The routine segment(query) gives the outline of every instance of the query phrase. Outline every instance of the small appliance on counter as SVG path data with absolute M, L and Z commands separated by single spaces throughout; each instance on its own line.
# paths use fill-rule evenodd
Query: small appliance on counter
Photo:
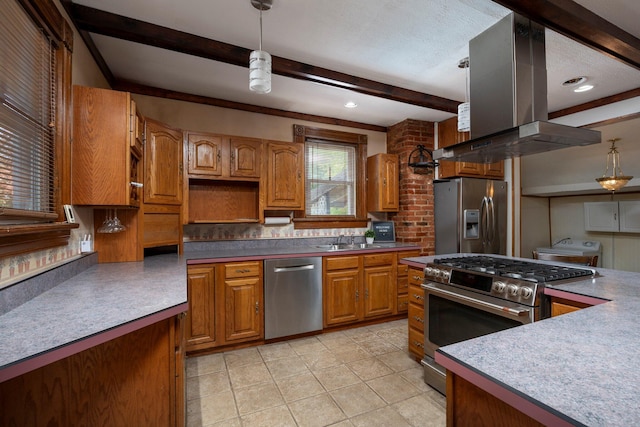
M 601 266 L 602 252 L 601 242 L 590 240 L 582 240 L 569 238 L 565 238 L 552 244 L 551 247 L 540 247 L 536 248 L 538 253 L 543 253 L 563 255 L 589 256 L 598 255 L 598 266 Z

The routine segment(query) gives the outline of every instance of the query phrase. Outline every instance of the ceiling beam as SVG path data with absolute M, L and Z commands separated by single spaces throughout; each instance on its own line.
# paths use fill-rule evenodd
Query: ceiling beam
M 62 3 L 76 26 L 79 30 L 130 41 L 244 67 L 248 67 L 248 61 L 251 50 L 180 31 L 73 3 L 67 0 Z M 283 76 L 346 89 L 368 95 L 446 112 L 457 113 L 457 108 L 460 101 L 452 100 L 362 78 L 276 56 L 272 56 L 272 73 Z
M 630 34 L 572 0 L 492 0 L 495 2 L 572 39 L 635 68 L 640 70 L 640 39 Z

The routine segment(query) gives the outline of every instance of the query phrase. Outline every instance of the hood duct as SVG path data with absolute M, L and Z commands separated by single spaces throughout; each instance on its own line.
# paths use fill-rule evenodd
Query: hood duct
M 545 27 L 513 12 L 469 42 L 470 77 L 471 140 L 433 151 L 433 159 L 464 161 L 482 163 L 490 163 L 509 158 L 574 146 L 588 145 L 601 142 L 600 132 L 548 122 L 545 44 Z

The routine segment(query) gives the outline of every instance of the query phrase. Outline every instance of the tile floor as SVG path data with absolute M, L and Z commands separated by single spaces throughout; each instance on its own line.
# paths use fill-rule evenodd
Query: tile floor
M 423 382 L 421 365 L 407 355 L 407 320 L 400 320 L 223 353 L 187 358 L 187 426 L 364 426 L 445 426 L 445 398 Z

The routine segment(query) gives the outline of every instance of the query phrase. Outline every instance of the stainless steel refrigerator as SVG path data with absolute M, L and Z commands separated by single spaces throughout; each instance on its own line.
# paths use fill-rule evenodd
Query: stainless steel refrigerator
M 434 181 L 435 247 L 435 255 L 454 253 L 489 253 L 506 255 L 507 205 L 507 183 L 502 181 L 472 178 L 456 178 L 452 179 Z

